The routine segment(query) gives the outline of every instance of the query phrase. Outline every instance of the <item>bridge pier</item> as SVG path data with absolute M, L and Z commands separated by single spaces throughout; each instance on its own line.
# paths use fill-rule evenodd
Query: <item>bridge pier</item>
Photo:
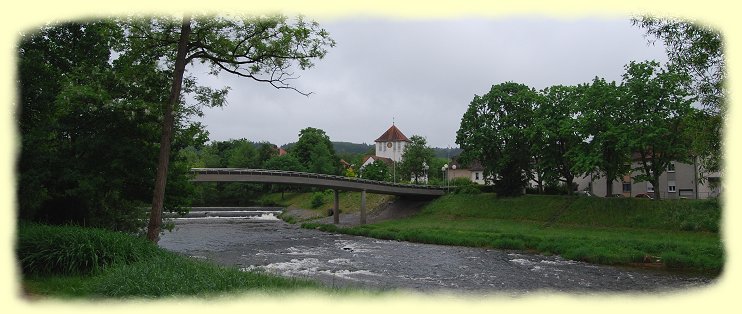
M 334 192 L 334 204 L 333 217 L 333 221 L 335 225 L 339 224 L 339 190 L 335 189 Z
M 360 215 L 360 223 L 361 225 L 366 224 L 366 190 L 362 190 L 361 192 L 361 196 Z

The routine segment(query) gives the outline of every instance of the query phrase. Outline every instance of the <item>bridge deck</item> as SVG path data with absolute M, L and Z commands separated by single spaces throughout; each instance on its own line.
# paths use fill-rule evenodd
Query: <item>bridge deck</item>
M 194 181 L 209 182 L 242 182 L 290 184 L 316 186 L 342 190 L 361 191 L 382 194 L 412 196 L 439 196 L 444 194 L 444 187 L 393 183 L 356 178 L 340 176 L 290 171 L 255 169 L 229 168 L 194 168 L 190 171 L 196 174 Z

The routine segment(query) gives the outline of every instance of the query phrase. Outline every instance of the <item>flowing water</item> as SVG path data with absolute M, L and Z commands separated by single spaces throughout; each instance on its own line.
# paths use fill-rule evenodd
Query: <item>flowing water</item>
M 650 270 L 604 266 L 566 260 L 559 257 L 500 250 L 411 243 L 328 233 L 300 228 L 277 219 L 275 209 L 253 209 L 244 215 L 228 215 L 222 214 L 236 209 L 221 209 L 222 215 L 198 214 L 191 218 L 176 219 L 175 230 L 164 234 L 159 242 L 161 247 L 196 258 L 207 259 L 222 265 L 234 266 L 247 271 L 258 270 L 285 276 L 306 278 L 320 281 L 329 286 L 352 286 L 383 290 L 402 289 L 424 292 L 434 291 L 488 293 L 520 295 L 531 292 L 556 291 L 572 293 L 659 292 L 683 291 L 713 284 L 713 279 L 704 277 Z

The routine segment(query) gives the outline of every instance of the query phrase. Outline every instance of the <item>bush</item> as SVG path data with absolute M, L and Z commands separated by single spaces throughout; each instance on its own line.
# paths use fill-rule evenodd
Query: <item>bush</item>
M 318 208 L 324 204 L 325 204 L 324 195 L 324 193 L 320 192 L 317 192 L 313 193 L 310 206 L 315 209 Z
M 457 187 L 461 186 L 465 186 L 475 184 L 477 183 L 472 182 L 469 178 L 461 177 L 456 177 L 458 178 L 451 179 L 449 183 L 449 185 L 453 186 L 457 186 Z
M 114 264 L 134 262 L 145 258 L 156 251 L 156 246 L 142 238 L 138 238 L 122 233 L 99 229 L 85 228 L 73 226 L 53 226 L 33 224 L 20 224 L 16 252 L 24 274 L 43 275 L 80 275 L 94 273 Z
M 455 191 L 456 194 L 477 194 L 481 193 L 481 190 L 475 185 L 477 184 L 471 184 L 473 185 L 468 185 L 457 187 Z

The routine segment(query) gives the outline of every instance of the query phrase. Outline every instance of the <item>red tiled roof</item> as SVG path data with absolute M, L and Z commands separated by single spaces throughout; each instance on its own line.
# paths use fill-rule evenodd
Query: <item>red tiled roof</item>
M 377 139 L 376 138 L 375 142 L 400 142 L 398 141 L 412 142 L 394 125 L 392 125 L 388 130 Z

